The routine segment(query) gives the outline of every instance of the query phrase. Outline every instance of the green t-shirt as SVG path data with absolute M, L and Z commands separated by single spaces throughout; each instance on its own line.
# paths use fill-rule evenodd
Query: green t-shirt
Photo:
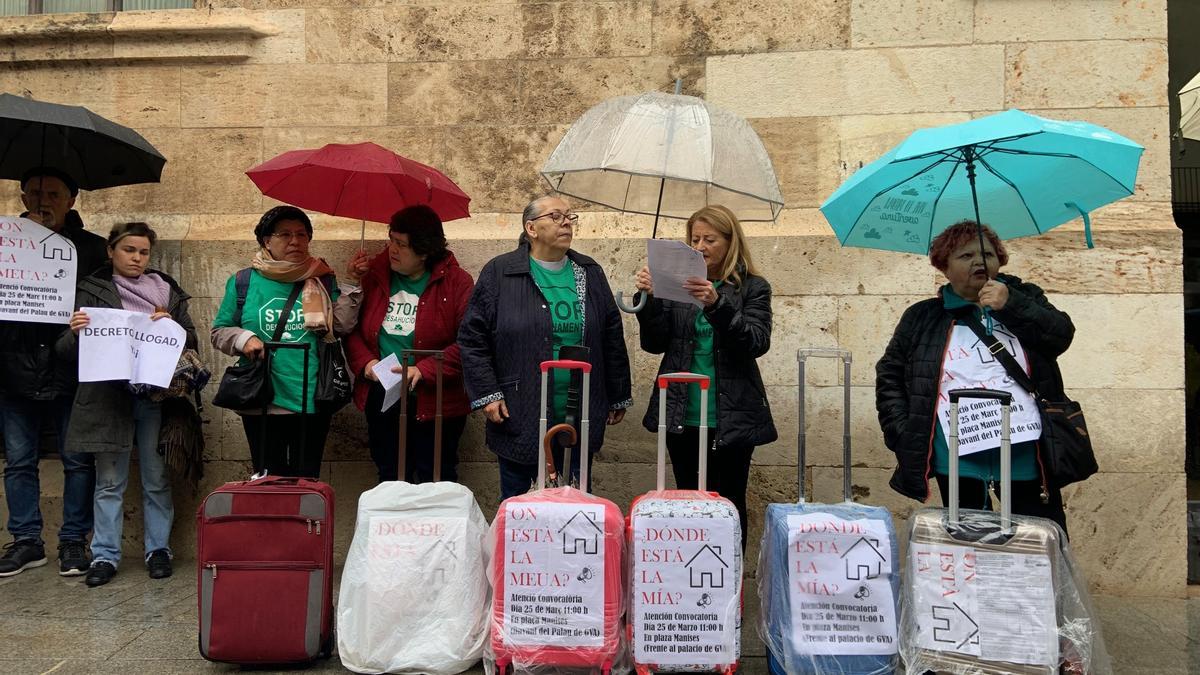
M 551 312 L 553 323 L 553 358 L 559 358 L 560 348 L 565 345 L 580 345 L 582 341 L 582 322 L 575 278 L 574 265 L 568 258 L 559 270 L 546 269 L 539 261 L 531 257 L 530 262 L 530 269 L 535 282 L 541 291 Z M 570 379 L 565 372 L 554 372 L 553 385 L 553 402 L 554 422 L 560 421 L 565 417 L 567 394 Z
M 420 297 L 424 291 L 430 278 L 429 272 L 425 271 L 420 278 L 414 280 L 405 275 L 391 273 L 390 297 L 378 337 L 381 360 L 394 353 L 399 357 L 401 351 L 412 349 L 416 319 Z
M 251 331 L 264 342 L 270 341 L 294 284 L 273 281 L 262 276 L 256 270 L 251 273 L 240 327 Z M 296 412 L 301 411 L 301 397 L 304 349 L 279 349 L 272 353 L 272 383 L 274 390 L 274 405 Z M 302 297 L 298 296 L 286 320 L 285 328 L 279 342 L 306 344 L 309 357 L 308 397 L 307 412 L 315 412 L 314 396 L 317 380 L 318 362 L 316 346 L 319 336 L 305 329 Z M 214 328 L 232 327 L 236 308 L 236 276 L 231 276 L 227 283 L 224 296 L 213 323 Z M 332 296 L 335 301 L 338 296 L 338 290 L 335 283 Z M 239 363 L 246 361 L 243 356 Z
M 690 370 L 694 373 L 706 375 L 710 378 L 710 385 L 707 391 L 707 426 L 714 429 L 717 425 L 717 388 L 713 330 L 704 311 L 699 309 L 696 314 L 694 325 L 694 349 Z M 698 385 L 688 384 L 688 404 L 685 419 L 685 426 L 699 427 L 701 423 L 700 415 L 701 391 Z M 716 280 L 714 287 L 719 288 L 722 282 Z

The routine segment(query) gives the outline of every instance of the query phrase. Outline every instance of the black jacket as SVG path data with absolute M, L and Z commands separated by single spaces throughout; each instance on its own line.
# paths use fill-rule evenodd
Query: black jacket
M 486 442 L 493 452 L 516 463 L 532 464 L 537 462 L 540 394 L 540 363 L 553 358 L 551 313 L 530 271 L 529 248 L 523 245 L 488 262 L 480 272 L 458 333 L 465 383 L 472 411 L 503 398 L 511 417 L 501 424 L 486 423 Z M 591 258 L 570 250 L 567 255 L 576 267 L 576 286 L 583 300 L 583 344 L 589 348 L 592 365 L 589 412 L 590 422 L 589 449 L 593 453 L 601 449 L 609 410 L 631 407 L 631 376 L 621 317 L 602 268 Z
M 133 396 L 123 381 L 78 383 L 67 433 L 67 447 L 74 452 L 128 452 L 133 448 L 135 423 L 133 417 Z M 76 297 L 76 307 L 97 307 L 122 309 L 122 303 L 112 278 L 114 269 L 107 264 L 79 282 Z M 186 332 L 185 348 L 195 349 L 197 345 L 196 331 L 188 310 L 189 295 L 183 291 L 174 279 L 157 270 L 146 270 L 158 274 L 170 287 L 167 310 Z M 60 335 L 56 346 L 60 362 L 78 371 L 78 343 L 76 335 L 68 329 Z
M 772 328 L 771 287 L 763 277 L 747 276 L 739 286 L 727 282 L 718 288 L 718 301 L 704 311 L 713 329 L 717 394 L 717 410 L 716 445 L 738 447 L 757 446 L 775 441 L 778 437 L 756 359 L 769 351 Z M 664 355 L 658 373 L 688 371 L 691 366 L 695 346 L 694 335 L 696 314 L 699 310 L 695 305 L 657 299 L 652 296 L 643 310 L 636 315 L 640 326 L 640 344 L 644 351 Z M 682 433 L 688 400 L 688 385 L 674 384 L 668 387 L 667 428 L 670 433 Z M 658 431 L 659 392 L 655 383 L 643 424 L 650 431 Z
M 905 311 L 884 354 L 876 365 L 876 406 L 886 445 L 896 454 L 898 466 L 890 482 L 891 487 L 899 493 L 925 502 L 929 497 L 928 477 L 931 472 L 935 418 L 943 358 L 952 328 L 963 313 L 972 311 L 971 305 L 952 311 L 945 308 L 940 293 L 938 297 L 916 303 Z M 1041 395 L 1052 401 L 1064 398 L 1062 378 L 1056 360 L 1071 344 L 1075 329 L 1070 317 L 1050 304 L 1040 287 L 1008 275 L 999 275 L 1009 288 L 1009 298 L 1004 308 L 993 316 L 1015 334 L 1024 349 L 1029 361 L 1031 376 Z M 1039 453 L 1039 471 L 1044 472 Z
M 65 324 L 0 321 L 0 392 L 7 395 L 38 400 L 48 400 L 72 394 L 77 379 L 74 364 L 59 364 L 55 356 L 55 342 L 66 328 Z M 105 239 L 83 229 L 83 223 L 76 211 L 70 210 L 59 233 L 74 243 L 78 257 L 76 279 L 81 280 L 107 262 L 107 247 Z

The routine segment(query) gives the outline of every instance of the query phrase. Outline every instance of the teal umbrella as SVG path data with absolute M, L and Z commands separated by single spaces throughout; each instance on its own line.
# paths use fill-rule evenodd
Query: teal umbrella
M 926 254 L 933 238 L 952 224 L 971 217 L 990 226 L 1003 239 L 1037 235 L 1078 217 L 1083 217 L 1088 247 L 1092 247 L 1089 211 L 1133 194 L 1142 146 L 1095 124 L 1044 119 L 1015 109 L 963 123 L 916 131 L 897 147 L 855 173 L 819 207 L 843 245 Z

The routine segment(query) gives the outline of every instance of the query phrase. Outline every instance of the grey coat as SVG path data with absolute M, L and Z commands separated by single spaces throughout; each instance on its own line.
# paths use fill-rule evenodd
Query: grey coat
M 67 432 L 66 447 L 69 451 L 90 453 L 127 452 L 133 450 L 135 427 L 133 412 L 134 394 L 127 389 L 124 381 L 108 382 L 87 382 L 78 384 Z M 111 265 L 106 265 L 79 282 L 76 294 L 76 307 L 98 307 L 122 309 L 122 304 L 112 277 L 113 271 Z M 197 337 L 193 322 L 188 312 L 189 295 L 182 290 L 174 279 L 157 270 L 146 270 L 157 274 L 171 286 L 167 310 L 186 331 L 185 348 L 196 349 Z M 66 330 L 61 335 L 56 346 L 57 357 L 72 364 L 78 363 L 78 341 L 74 332 Z

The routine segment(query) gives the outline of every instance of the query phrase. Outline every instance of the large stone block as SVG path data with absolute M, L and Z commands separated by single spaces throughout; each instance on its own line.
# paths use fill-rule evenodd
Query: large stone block
M 1074 340 L 1070 349 L 1058 359 L 1067 388 L 1178 389 L 1183 388 L 1183 321 L 1181 296 L 1172 294 L 1156 295 L 1071 295 L 1052 297 L 1051 302 L 1070 315 L 1076 328 Z
M 762 267 L 764 276 L 772 283 L 773 292 L 778 295 L 824 295 L 932 294 L 937 287 L 936 272 L 923 257 L 869 249 L 843 248 L 830 232 L 824 236 L 782 237 L 754 237 L 750 242 L 756 264 Z
M 806 392 L 807 407 L 806 412 L 806 464 L 810 467 L 827 467 L 840 468 L 843 464 L 843 389 L 839 386 L 809 386 Z M 875 410 L 874 388 L 866 386 L 851 386 L 851 464 L 854 472 L 861 468 L 895 468 L 895 455 L 885 447 Z M 797 459 L 798 418 L 797 414 L 798 390 L 794 387 L 772 387 L 769 391 L 772 409 L 779 435 L 777 442 L 755 449 L 755 464 L 795 468 Z
M 1177 229 L 1167 230 L 1132 231 L 1121 229 L 1099 229 L 1095 231 L 1096 249 L 1087 249 L 1082 232 L 1075 229 L 1057 228 L 1046 235 L 1019 239 L 1004 243 L 1011 260 L 1003 270 L 1035 284 L 1052 294 L 1078 293 L 1093 294 L 1154 293 L 1178 293 L 1182 291 L 1182 261 L 1181 236 Z
M 976 3 L 974 30 L 974 41 L 979 42 L 1027 42 L 1042 41 L 1167 39 L 1167 0 L 1142 0 L 1136 3 L 1125 0 L 1070 0 L 1048 3 L 1037 0 L 1007 0 L 1003 2 Z
M 537 171 L 567 128 L 562 125 L 507 127 L 463 126 L 447 128 L 442 138 L 444 162 L 442 170 L 473 198 L 472 207 L 481 211 L 514 211 L 523 208 L 529 200 L 545 191 L 544 184 Z
M 706 79 L 707 99 L 746 117 L 792 117 L 915 112 L 990 110 L 1000 107 L 1004 96 L 1004 47 L 988 45 L 984 46 L 838 51 L 831 50 L 757 55 L 708 57 Z
M 0 74 L 0 90 L 29 96 L 41 101 L 84 106 L 97 114 L 140 131 L 150 127 L 177 127 L 180 120 L 180 67 L 167 65 L 104 66 L 81 68 L 66 65 L 30 64 L 10 64 Z
M 972 42 L 972 24 L 975 3 L 970 0 L 853 0 L 851 11 L 851 27 L 850 46 L 856 48 L 864 47 L 917 46 L 927 45 L 966 44 Z
M 1167 78 L 1167 51 L 1165 41 L 1087 41 L 1083 42 L 1049 42 L 1009 45 L 1006 49 L 1005 107 L 1032 108 L 1073 108 L 1166 106 L 1168 101 Z
M 616 0 L 618 1 L 584 2 L 525 3 L 521 5 L 523 28 L 520 39 L 525 49 L 525 56 L 536 59 L 550 57 L 577 58 L 615 56 L 638 56 L 650 53 L 652 30 L 652 3 L 648 0 Z
M 433 127 L 413 126 L 417 122 L 404 120 L 401 126 L 353 127 L 271 127 L 263 129 L 263 146 L 262 157 L 266 160 L 288 151 L 304 148 L 318 148 L 330 143 L 351 144 L 366 142 L 373 142 L 412 160 L 435 166 L 441 161 L 437 153 L 439 142 L 439 131 Z M 322 225 L 333 220 L 322 219 L 320 214 L 310 214 L 319 218 Z M 321 239 L 328 239 L 327 235 L 322 232 Z
M 1130 389 L 1072 389 L 1068 393 L 1080 402 L 1086 414 L 1090 434 L 1101 471 L 1127 473 L 1170 473 L 1178 470 L 1184 453 L 1185 409 L 1185 392 L 1178 389 Z
M 757 359 L 765 385 L 796 385 L 798 369 L 797 360 L 797 350 L 802 347 L 837 347 L 837 301 L 833 297 L 811 296 L 774 296 L 772 304 L 773 329 L 770 351 Z M 822 359 L 809 362 L 807 367 L 810 383 L 832 384 L 839 381 L 840 363 L 836 369 L 832 360 Z
M 515 58 L 525 54 L 525 46 L 522 38 L 523 14 L 521 5 L 505 3 L 444 3 L 403 5 L 363 8 L 309 9 L 306 13 L 306 36 L 307 58 L 310 63 L 379 63 L 401 61 L 479 60 Z
M 743 2 L 732 0 L 672 0 L 654 4 L 654 52 L 668 54 L 702 54 L 747 53 L 841 48 L 848 46 L 850 26 L 849 0 L 786 0 Z
M 852 350 L 856 367 L 852 369 L 852 384 L 860 386 L 875 386 L 875 365 L 884 352 L 904 311 L 913 304 L 930 296 L 874 296 L 844 297 L 839 299 L 838 330 L 839 344 L 842 348 Z
M 639 94 L 648 90 L 673 91 L 673 84 L 678 77 L 683 81 L 683 94 L 703 96 L 705 86 L 703 61 L 695 57 L 653 57 L 587 59 L 541 59 L 520 62 L 520 97 L 519 120 L 525 123 L 541 124 L 552 123 L 571 124 L 587 109 L 602 101 L 616 96 Z
M 1101 473 L 1063 491 L 1074 556 L 1094 591 L 1121 596 L 1183 597 L 1186 592 L 1185 565 L 1186 551 L 1185 530 L 1186 494 L 1183 473 L 1153 474 Z
M 181 79 L 181 122 L 183 127 L 372 126 L 385 124 L 387 100 L 387 67 L 383 64 L 346 65 L 302 64 L 278 64 L 274 65 L 248 65 L 237 67 L 198 67 L 185 69 Z
M 394 125 L 435 125 L 484 124 L 515 120 L 518 114 L 521 86 L 519 62 L 514 61 L 443 61 L 437 62 L 389 63 L 389 90 L 388 121 Z M 540 92 L 544 96 L 554 96 L 553 92 Z
M 111 45 L 112 58 L 119 60 L 231 60 L 243 63 L 300 63 L 304 61 L 304 12 L 300 10 L 249 12 L 238 9 L 208 9 L 202 12 L 121 11 L 116 13 L 109 27 L 107 40 Z

